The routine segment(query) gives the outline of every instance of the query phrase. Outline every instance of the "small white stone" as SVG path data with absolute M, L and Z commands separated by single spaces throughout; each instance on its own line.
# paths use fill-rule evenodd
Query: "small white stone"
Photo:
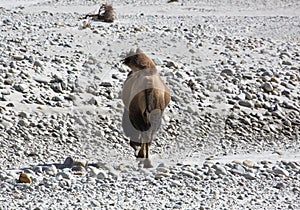
M 287 177 L 289 176 L 289 172 L 288 171 L 277 166 L 273 167 L 273 173 L 279 175 L 283 175 Z
M 215 165 L 213 165 L 212 168 L 215 169 L 215 173 L 218 175 L 227 175 L 227 171 L 225 167 L 217 164 Z
M 57 173 L 57 168 L 53 165 L 49 166 L 46 166 L 44 169 L 44 170 L 46 173 L 47 174 L 51 176 L 55 176 Z
M 107 179 L 108 177 L 107 173 L 103 170 L 99 170 L 99 174 L 98 172 L 97 177 L 99 179 Z
M 167 168 L 163 167 L 159 167 L 155 170 L 157 170 L 157 172 L 168 173 L 171 171 Z
M 243 176 L 248 179 L 251 180 L 252 180 L 256 179 L 256 175 L 253 173 L 250 172 L 243 175 Z
M 41 62 L 38 60 L 36 60 L 33 65 L 35 67 L 42 67 L 43 66 Z
M 169 181 L 171 185 L 171 186 L 180 187 L 182 186 L 182 183 L 180 181 L 176 180 L 174 180 L 170 179 Z
M 29 91 L 29 86 L 26 84 L 19 84 L 14 86 L 16 90 L 20 92 L 25 93 Z
M 180 172 L 182 175 L 187 176 L 193 178 L 195 176 L 192 172 L 188 171 L 184 171 Z

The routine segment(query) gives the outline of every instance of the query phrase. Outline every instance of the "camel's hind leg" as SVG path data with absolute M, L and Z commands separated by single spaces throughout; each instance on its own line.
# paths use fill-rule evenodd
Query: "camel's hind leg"
M 142 160 L 144 167 L 145 168 L 151 168 L 154 166 L 151 164 L 150 155 L 150 143 L 143 143 L 137 157 L 144 159 Z
M 142 132 L 141 137 L 142 142 L 140 151 L 138 153 L 137 157 L 140 158 L 144 158 L 144 168 L 149 168 L 153 167 L 150 160 L 150 146 L 155 137 L 155 135 L 160 126 L 161 122 L 161 118 L 162 114 L 161 110 L 157 110 L 159 109 L 152 111 L 150 114 L 150 120 L 151 126 L 149 130 L 144 132 Z
M 144 168 L 153 168 L 153 165 L 151 164 L 150 155 L 150 147 L 151 143 L 145 143 L 146 145 L 146 149 L 145 147 L 146 151 L 146 157 L 144 161 Z
M 141 143 L 136 142 L 131 140 L 130 142 L 130 146 L 134 149 L 135 153 L 136 158 L 138 155 L 138 151 L 140 151 Z
M 141 139 L 142 141 L 140 151 L 138 153 L 137 158 L 141 158 L 144 160 L 140 161 L 143 163 L 145 169 L 146 168 L 151 168 L 153 167 L 150 160 L 150 152 L 151 138 L 152 137 L 151 132 L 147 131 L 147 132 L 142 133 L 142 137 Z
M 142 145 L 139 152 L 137 157 L 140 158 L 148 158 L 149 160 L 150 156 L 150 143 L 142 143 Z
M 141 147 L 138 153 L 137 158 L 146 158 L 146 143 L 142 143 Z

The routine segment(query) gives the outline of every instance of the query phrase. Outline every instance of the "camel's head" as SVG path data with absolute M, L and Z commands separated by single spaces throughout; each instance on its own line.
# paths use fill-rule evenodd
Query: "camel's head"
M 113 9 L 112 5 L 105 3 L 104 2 L 101 6 L 102 9 L 107 10 L 113 10 Z
M 149 57 L 145 55 L 143 51 L 138 48 L 135 52 L 133 49 L 128 53 L 126 55 L 124 59 L 123 60 L 123 64 L 131 68 L 132 72 L 135 72 L 140 70 L 149 69 L 154 69 L 156 68 L 154 63 Z
M 107 22 L 111 23 L 114 22 L 115 19 L 117 19 L 116 11 L 114 9 L 112 5 L 105 3 L 107 4 L 102 4 L 102 6 L 100 8 L 99 12 L 100 20 L 104 20 L 102 21 Z

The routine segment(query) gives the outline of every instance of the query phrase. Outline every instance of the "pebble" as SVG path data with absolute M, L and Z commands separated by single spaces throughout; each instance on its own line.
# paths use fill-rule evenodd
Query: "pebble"
M 22 55 L 13 55 L 13 59 L 17 61 L 21 61 L 25 59 L 26 58 Z
M 156 179 L 160 179 L 168 177 L 171 177 L 171 174 L 167 173 L 163 173 L 159 172 L 160 173 L 156 173 L 154 178 Z
M 284 60 L 283 62 L 282 60 L 282 65 L 284 65 L 291 66 L 292 64 L 292 62 L 290 61 Z
M 168 168 L 164 167 L 157 167 L 156 171 L 158 172 L 165 173 L 169 173 L 170 171 Z
M 288 171 L 277 166 L 274 166 L 273 169 L 273 173 L 277 175 L 282 175 L 288 177 L 289 176 L 289 172 Z
M 45 77 L 41 76 L 37 76 L 33 78 L 36 82 L 44 84 L 49 84 L 51 80 L 52 79 Z
M 18 125 L 26 127 L 29 127 L 30 123 L 27 119 L 22 119 L 18 121 Z
M 42 65 L 41 61 L 37 60 L 35 61 L 34 62 L 33 66 L 36 67 L 40 67 L 40 68 L 44 66 Z
M 177 180 L 174 180 L 170 179 L 169 181 L 170 181 L 171 186 L 178 187 L 182 187 L 183 186 L 181 182 Z
M 279 155 L 283 155 L 285 153 L 281 150 L 276 150 L 273 152 Z
M 178 64 L 173 61 L 165 61 L 166 65 L 165 63 L 166 67 L 171 68 L 178 69 L 179 68 Z
M 92 177 L 96 177 L 100 172 L 101 170 L 97 168 L 92 166 L 88 166 L 88 168 L 89 172 Z
M 215 165 L 214 165 L 211 167 L 215 169 L 215 173 L 218 175 L 227 175 L 227 171 L 225 167 L 217 164 Z
M 230 171 L 235 174 L 241 175 L 245 174 L 246 170 L 245 169 L 242 165 L 238 164 L 234 164 L 234 165 Z
M 275 77 L 272 77 L 271 80 L 272 82 L 280 84 L 278 83 L 280 83 L 280 79 Z
M 243 160 L 243 165 L 249 168 L 253 168 L 255 166 L 255 162 L 254 162 L 250 160 L 245 160 L 244 162 Z
M 248 172 L 250 173 L 246 173 L 242 175 L 247 179 L 251 180 L 255 180 L 256 179 L 256 175 L 254 173 Z
M 53 165 L 49 165 L 51 166 L 45 166 L 43 169 L 46 173 L 47 174 L 51 176 L 55 176 L 57 173 L 57 168 Z
M 51 87 L 53 90 L 54 91 L 58 93 L 62 93 L 63 91 L 61 83 L 51 83 Z
M 58 172 L 56 175 L 56 177 L 61 177 L 65 179 L 71 179 L 72 178 L 72 174 L 69 172 Z
M 33 171 L 34 169 L 34 172 L 38 174 L 38 173 L 42 173 L 43 171 L 43 167 L 41 166 L 34 166 Z
M 64 162 L 63 164 L 65 168 L 71 168 L 74 164 L 75 161 L 70 157 L 67 157 Z
M 113 85 L 109 82 L 102 82 L 101 81 L 100 86 L 107 87 L 112 87 Z
M 243 75 L 243 79 L 252 80 L 253 78 L 253 77 L 252 73 L 244 73 Z
M 268 82 L 264 84 L 263 87 L 264 91 L 267 92 L 272 92 L 274 89 L 271 83 Z
M 87 167 L 88 163 L 86 160 L 78 160 L 74 162 L 73 165 L 76 166 L 83 167 L 83 168 Z
M 193 178 L 195 176 L 192 172 L 188 171 L 181 171 L 180 173 L 185 176 Z
M 79 175 L 83 175 L 85 172 L 86 171 L 84 167 L 80 166 L 75 166 L 71 168 L 73 169 L 71 170 L 75 173 L 73 174 Z
M 101 103 L 99 103 L 97 98 L 95 97 L 91 97 L 93 98 L 89 99 L 88 104 L 97 106 Z
M 18 84 L 13 87 L 18 91 L 23 93 L 27 93 L 29 90 L 29 86 L 26 84 Z
M 245 100 L 241 100 L 238 102 L 240 106 L 241 106 L 249 108 L 253 108 L 253 105 L 251 101 Z
M 92 201 L 91 199 L 91 204 L 95 207 L 100 207 L 101 205 L 99 201 L 93 199 Z
M 21 173 L 19 177 L 19 182 L 22 183 L 32 183 L 32 179 L 30 178 L 28 174 L 24 173 Z
M 13 85 L 14 84 L 14 80 L 10 79 L 5 79 L 4 82 L 5 85 Z
M 290 53 L 286 52 L 281 52 L 279 56 L 281 59 L 288 58 L 292 57 L 291 56 Z
M 280 182 L 276 184 L 275 187 L 277 189 L 284 189 L 285 188 L 285 184 L 281 182 Z
M 97 177 L 99 179 L 108 179 L 108 174 L 103 170 L 99 170 L 99 174 L 98 172 Z
M 221 75 L 233 76 L 234 75 L 234 71 L 231 69 L 225 69 L 221 71 Z

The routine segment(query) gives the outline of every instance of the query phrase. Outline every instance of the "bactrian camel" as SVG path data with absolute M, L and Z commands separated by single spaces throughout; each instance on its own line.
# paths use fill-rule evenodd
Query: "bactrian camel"
M 159 75 L 154 62 L 139 49 L 135 50 L 137 51 L 132 50 L 128 53 L 123 61 L 123 63 L 131 69 L 123 86 L 122 99 L 125 105 L 122 124 L 126 136 L 130 137 L 130 146 L 134 148 L 136 157 L 145 159 L 145 163 L 144 167 L 151 167 L 150 156 L 150 145 L 155 136 L 156 131 L 160 128 L 162 114 L 169 103 L 171 98 L 170 91 Z

